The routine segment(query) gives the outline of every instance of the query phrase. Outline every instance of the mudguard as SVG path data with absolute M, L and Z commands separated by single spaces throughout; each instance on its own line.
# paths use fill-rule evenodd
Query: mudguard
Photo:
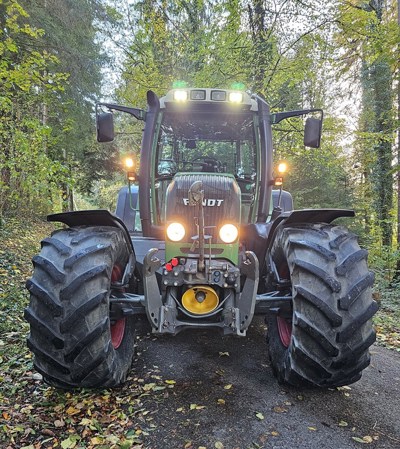
M 47 221 L 64 223 L 70 227 L 79 226 L 110 226 L 118 228 L 123 231 L 129 252 L 134 254 L 134 249 L 132 241 L 128 231 L 123 221 L 115 215 L 110 213 L 108 210 L 99 210 L 90 210 L 67 212 L 52 214 L 47 216 Z
M 265 256 L 273 244 L 277 230 L 282 227 L 295 224 L 306 223 L 330 223 L 338 218 L 351 217 L 355 216 L 354 210 L 344 209 L 306 209 L 302 210 L 298 210 L 283 212 L 275 218 L 272 222 L 264 223 L 257 223 L 251 226 L 248 240 L 255 241 L 255 248 L 248 244 L 248 249 L 253 250 L 256 254 L 260 263 L 260 271 L 264 269 Z
M 338 218 L 345 217 L 354 217 L 355 215 L 354 210 L 346 209 L 305 209 L 301 210 L 295 210 L 281 215 L 286 215 L 285 220 L 285 224 L 302 223 L 317 223 L 321 222 L 326 223 L 330 223 L 334 220 Z
M 295 210 L 281 213 L 273 222 L 268 233 L 268 248 L 270 247 L 274 239 L 274 233 L 278 227 L 302 223 L 330 223 L 338 218 L 351 217 L 355 216 L 354 210 L 346 209 L 304 209 L 302 210 Z

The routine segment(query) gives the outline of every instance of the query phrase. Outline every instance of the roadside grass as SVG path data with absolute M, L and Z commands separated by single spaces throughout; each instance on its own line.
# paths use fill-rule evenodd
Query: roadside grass
M 381 345 L 400 352 L 400 284 L 385 286 L 380 286 L 376 283 L 374 295 L 378 302 L 380 307 L 374 318 L 374 322 L 377 335 L 377 344 Z
M 156 367 L 149 368 L 144 378 L 134 377 L 134 373 L 122 387 L 111 391 L 106 389 L 92 391 L 80 390 L 73 393 L 58 391 L 45 385 L 33 368 L 32 356 L 26 346 L 26 338 L 30 329 L 23 317 L 23 312 L 28 303 L 28 294 L 25 288 L 26 279 L 30 277 L 32 269 L 31 258 L 40 250 L 40 241 L 51 233 L 54 225 L 41 221 L 28 222 L 21 219 L 10 219 L 5 221 L 0 229 L 0 427 L 0 447 L 8 449 L 48 449 L 52 448 L 71 449 L 139 449 L 145 447 L 143 442 L 148 434 L 156 429 L 154 417 L 161 402 L 167 398 L 175 382 L 161 378 Z M 399 288 L 382 287 L 379 283 L 376 293 L 381 307 L 374 319 L 377 331 L 378 344 L 400 351 L 400 307 L 397 295 Z

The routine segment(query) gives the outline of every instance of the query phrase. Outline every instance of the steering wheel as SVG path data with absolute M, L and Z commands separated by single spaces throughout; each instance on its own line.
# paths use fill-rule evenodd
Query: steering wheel
M 203 168 L 202 172 L 222 172 L 222 162 L 213 157 L 209 156 L 199 156 L 190 161 L 193 165 L 197 164 L 202 166 Z

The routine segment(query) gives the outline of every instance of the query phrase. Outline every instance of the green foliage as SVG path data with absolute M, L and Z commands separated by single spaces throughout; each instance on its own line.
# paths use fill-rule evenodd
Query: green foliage
M 369 257 L 369 263 L 375 274 L 374 296 L 380 305 L 380 309 L 374 319 L 377 333 L 378 341 L 386 346 L 400 351 L 400 304 L 398 298 L 398 294 L 400 287 L 400 283 L 396 278 L 396 270 L 398 261 L 400 257 L 399 251 L 389 249 L 387 246 L 383 246 L 376 243 L 370 246 Z
M 1 56 L 0 71 L 0 142 L 3 150 L 0 154 L 0 217 L 7 210 L 44 212 L 50 209 L 49 205 L 57 194 L 57 179 L 64 179 L 65 171 L 61 164 L 49 157 L 48 151 L 53 137 L 51 130 L 43 121 L 43 112 L 50 101 L 55 101 L 62 90 L 67 75 L 55 70 L 49 70 L 50 66 L 54 67 L 58 60 L 47 52 L 32 50 L 44 32 L 27 24 L 28 15 L 18 2 L 0 0 L 0 52 Z
M 87 2 L 51 0 L 20 1 L 0 0 L 0 143 L 3 150 L 0 155 L 0 215 L 26 211 L 44 214 L 61 207 L 60 197 L 69 189 L 77 185 L 88 191 L 93 181 L 115 170 L 115 165 L 107 153 L 95 151 L 99 148 L 94 141 L 93 117 L 94 103 L 100 94 L 101 76 L 100 70 L 106 58 L 100 47 L 100 39 L 96 39 L 97 28 L 104 20 L 108 20 L 105 10 L 97 0 Z M 104 159 L 111 163 L 103 164 Z
M 362 90 L 362 109 L 359 119 L 358 133 L 356 137 L 355 148 L 363 178 L 361 196 L 367 194 L 371 207 L 365 207 L 365 215 L 371 217 L 365 222 L 369 229 L 379 225 L 380 231 L 378 238 L 389 248 L 392 243 L 393 224 L 392 219 L 393 194 L 392 151 L 394 135 L 393 71 L 398 61 L 397 48 L 400 43 L 400 36 L 394 11 L 394 2 L 389 9 L 382 0 L 370 3 L 361 0 L 352 3 L 340 1 L 340 11 L 338 17 L 341 33 L 337 35 L 337 41 L 347 51 L 342 61 L 342 69 L 349 71 L 356 61 Z
M 31 270 L 31 256 L 39 250 L 39 242 L 43 238 L 53 229 L 53 225 L 43 222 L 31 221 L 29 228 L 22 219 L 7 218 L 4 222 L 3 226 L 0 230 L 0 236 L 2 243 L 0 251 L 0 334 L 7 332 L 19 332 L 21 328 L 23 309 L 27 303 L 27 295 L 24 286 L 26 278 L 30 276 Z
M 115 176 L 113 181 L 100 181 L 96 182 L 94 186 L 93 203 L 94 207 L 97 208 L 106 209 L 112 212 L 115 212 L 118 193 L 125 181 L 124 177 L 121 175 L 119 176 Z
M 58 70 L 68 74 L 68 82 L 64 84 L 64 89 L 59 94 L 57 103 L 47 105 L 46 124 L 51 127 L 54 138 L 49 154 L 55 160 L 66 160 L 79 188 L 90 191 L 91 182 L 97 178 L 99 161 L 108 160 L 94 140 L 94 125 L 93 120 L 94 104 L 99 99 L 102 79 L 101 70 L 109 59 L 101 47 L 103 43 L 98 30 L 114 19 L 106 14 L 113 11 L 104 7 L 101 2 L 94 0 L 21 0 L 31 17 L 30 22 L 35 26 L 44 29 L 36 45 L 51 54 L 57 55 L 58 63 Z M 111 165 L 100 171 L 107 172 L 115 167 Z M 91 164 L 96 166 L 94 173 L 90 168 Z M 85 169 L 77 169 L 83 164 Z

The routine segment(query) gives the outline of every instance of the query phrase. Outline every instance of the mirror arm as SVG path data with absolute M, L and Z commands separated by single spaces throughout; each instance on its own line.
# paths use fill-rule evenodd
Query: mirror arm
M 146 111 L 136 108 L 132 108 L 115 104 L 105 103 L 98 103 L 96 106 L 96 110 L 98 106 L 104 106 L 108 108 L 109 109 L 116 110 L 118 111 L 127 113 L 134 116 L 136 119 L 145 121 L 146 117 Z
M 320 112 L 321 114 L 321 122 L 323 119 L 323 110 L 321 109 L 307 109 L 303 110 L 298 110 L 292 111 L 282 112 L 271 114 L 270 118 L 271 124 L 276 124 L 287 118 L 299 116 L 308 114 L 314 112 Z

